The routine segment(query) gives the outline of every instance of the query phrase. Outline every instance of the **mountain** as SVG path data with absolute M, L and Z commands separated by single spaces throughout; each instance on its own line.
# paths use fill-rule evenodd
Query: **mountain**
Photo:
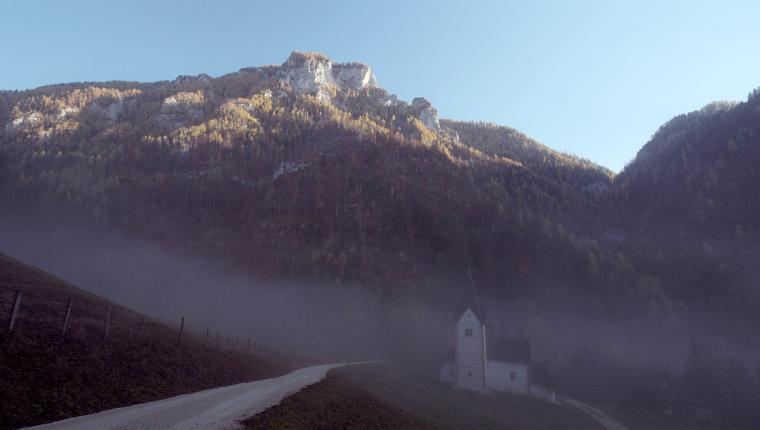
M 663 233 L 680 231 L 703 238 L 742 238 L 754 236 L 760 227 L 760 192 L 755 185 L 760 178 L 755 165 L 760 158 L 760 91 L 756 91 L 743 103 L 713 103 L 698 111 L 676 117 L 661 127 L 627 167 L 615 179 L 615 193 L 627 227 Z
M 594 313 L 616 315 L 646 309 L 664 313 L 683 302 L 660 271 L 645 260 L 652 249 L 634 239 L 642 223 L 673 231 L 676 222 L 664 214 L 679 210 L 677 182 L 664 182 L 683 145 L 668 137 L 695 120 L 691 115 L 665 127 L 620 176 L 591 162 L 549 149 L 514 129 L 488 124 L 440 120 L 434 106 L 421 96 L 407 103 L 380 87 L 371 67 L 358 63 L 335 63 L 322 54 L 294 52 L 284 64 L 249 68 L 216 78 L 200 75 L 153 83 L 117 82 L 65 84 L 0 94 L 1 205 L 10 213 L 33 213 L 55 223 L 70 219 L 134 236 L 174 251 L 218 257 L 259 276 L 326 280 L 361 285 L 386 295 L 411 294 L 429 298 L 454 297 L 471 281 L 484 293 L 499 297 L 521 297 L 560 307 L 571 303 Z M 733 130 L 724 113 L 702 113 L 712 119 L 701 127 Z M 701 172 L 698 184 L 682 174 L 693 170 L 693 163 L 678 168 L 684 185 L 704 187 L 712 176 Z M 738 170 L 719 189 L 729 192 L 735 184 L 751 187 Z M 741 104 L 733 109 L 751 122 L 752 109 Z M 734 202 L 734 193 L 721 197 L 751 212 L 751 204 Z M 751 136 L 735 143 L 740 151 L 751 146 Z M 658 230 L 645 229 L 645 234 L 658 235 Z M 753 220 L 740 218 L 749 229 Z
M 742 103 L 715 102 L 698 111 L 676 117 L 661 127 L 627 167 L 615 177 L 608 202 L 614 226 L 609 235 L 617 241 L 624 237 L 629 254 L 637 262 L 640 269 L 657 275 L 671 297 L 677 297 L 686 302 L 696 302 L 737 310 L 747 309 L 755 315 L 760 306 L 759 277 L 754 269 L 760 261 L 757 239 L 760 226 L 760 191 L 756 186 L 760 178 L 756 168 L 760 155 L 760 90 L 756 90 Z

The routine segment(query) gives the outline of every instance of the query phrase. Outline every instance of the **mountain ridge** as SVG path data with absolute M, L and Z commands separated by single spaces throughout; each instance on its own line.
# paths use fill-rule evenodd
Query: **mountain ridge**
M 643 240 L 677 231 L 656 211 L 678 201 L 677 189 L 650 182 L 644 155 L 618 175 L 592 162 L 550 149 L 512 128 L 481 123 L 438 120 L 436 108 L 422 97 L 407 104 L 378 86 L 370 67 L 356 63 L 336 64 L 321 54 L 294 53 L 283 65 L 248 68 L 215 78 L 202 75 L 152 83 L 78 84 L 0 95 L 0 162 L 5 163 L 4 206 L 73 216 L 104 228 L 113 228 L 171 249 L 217 255 L 259 275 L 330 279 L 367 285 L 392 294 L 409 289 L 433 294 L 438 285 L 458 284 L 470 269 L 483 289 L 495 295 L 527 295 L 541 302 L 577 301 L 602 313 L 625 313 L 641 307 L 665 312 L 683 305 L 679 291 L 690 278 L 670 276 L 674 266 L 655 267 L 646 260 L 653 247 Z M 678 117 L 661 128 L 644 148 L 655 147 L 692 126 Z M 710 111 L 730 124 L 734 112 L 752 123 L 752 97 L 745 103 Z M 701 266 L 722 282 L 733 282 L 713 257 L 678 257 L 710 260 Z M 642 236 L 636 224 L 648 219 L 652 227 Z M 723 294 L 724 288 L 712 290 L 703 282 L 704 294 Z M 648 215 L 646 200 L 656 201 L 659 206 Z M 753 207 L 737 207 L 738 212 L 750 216 Z M 670 166 L 656 164 L 651 169 L 670 172 Z M 686 235 L 699 241 L 697 229 Z M 690 134 L 692 140 L 708 135 Z M 719 127 L 720 120 L 704 129 Z

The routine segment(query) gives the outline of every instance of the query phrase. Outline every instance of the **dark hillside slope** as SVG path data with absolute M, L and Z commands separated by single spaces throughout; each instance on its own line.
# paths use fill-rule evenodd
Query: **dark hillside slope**
M 288 366 L 280 357 L 247 355 L 239 352 L 203 348 L 199 342 L 186 334 L 182 347 L 177 347 L 178 334 L 175 330 L 118 305 L 113 305 L 110 337 L 105 341 L 103 328 L 108 301 L 77 288 L 53 276 L 0 254 L 0 318 L 3 322 L 0 341 L 0 429 L 27 426 L 219 386 L 269 377 L 285 372 Z M 23 294 L 15 326 L 12 332 L 7 331 L 7 324 L 17 290 Z M 69 328 L 64 338 L 61 331 L 69 299 L 73 299 Z M 141 329 L 144 320 L 147 326 Z
M 661 127 L 628 166 L 615 178 L 612 192 L 607 203 L 611 228 L 605 238 L 617 244 L 650 279 L 650 283 L 660 285 L 668 296 L 682 303 L 694 304 L 757 316 L 760 309 L 760 276 L 756 271 L 760 258 L 757 240 L 760 234 L 760 149 L 760 91 L 756 90 L 743 103 L 713 103 L 698 111 L 676 117 Z
M 698 111 L 676 117 L 660 128 L 629 165 L 615 178 L 614 195 L 622 225 L 635 231 L 645 231 L 677 238 L 681 236 L 697 239 L 750 239 L 760 233 L 760 170 L 756 169 L 760 161 L 760 91 L 755 90 L 744 103 L 713 103 Z
M 524 167 L 527 173 L 537 180 L 539 188 L 543 190 L 554 190 L 557 195 L 554 199 L 564 202 L 562 210 L 565 224 L 572 230 L 585 235 L 594 236 L 605 219 L 606 198 L 614 177 L 613 172 L 586 159 L 556 151 L 543 145 L 516 129 L 482 122 L 463 122 L 444 119 L 441 123 L 444 128 L 452 130 L 463 144 L 487 155 L 502 157 L 512 160 Z
M 612 183 L 613 173 L 607 169 L 588 160 L 556 151 L 537 142 L 518 130 L 504 126 L 481 122 L 465 122 L 450 120 L 441 120 L 442 126 L 456 132 L 462 143 L 490 155 L 496 155 L 506 157 L 519 162 L 527 167 L 537 175 L 563 184 L 569 187 L 594 188 L 605 189 Z

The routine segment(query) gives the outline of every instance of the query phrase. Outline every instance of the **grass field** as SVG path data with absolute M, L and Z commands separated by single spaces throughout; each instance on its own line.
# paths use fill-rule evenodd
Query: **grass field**
M 287 397 L 279 404 L 245 421 L 246 428 L 259 430 L 298 429 L 327 430 L 340 429 L 424 429 L 432 427 L 396 407 L 385 404 L 367 392 L 355 386 L 353 382 L 344 375 L 331 372 L 324 381 L 307 387 L 296 394 Z
M 281 404 L 247 420 L 248 427 L 256 429 L 321 428 L 355 428 L 370 429 L 395 428 L 470 429 L 600 429 L 600 425 L 579 411 L 568 406 L 551 404 L 541 400 L 503 393 L 489 395 L 455 389 L 420 375 L 410 367 L 393 364 L 374 364 L 339 368 L 330 372 L 326 380 L 284 399 Z
M 614 417 L 631 430 L 659 430 L 663 429 L 674 430 L 699 430 L 722 429 L 732 429 L 737 427 L 725 423 L 715 422 L 708 422 L 684 418 L 659 412 L 635 410 L 624 410 L 611 413 Z

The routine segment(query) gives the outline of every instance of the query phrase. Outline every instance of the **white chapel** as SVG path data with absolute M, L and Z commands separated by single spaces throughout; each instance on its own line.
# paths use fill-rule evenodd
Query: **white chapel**
M 504 391 L 541 397 L 554 402 L 554 392 L 531 384 L 530 377 L 531 358 L 529 341 L 525 339 L 487 339 L 485 319 L 475 306 L 468 306 L 456 322 L 454 345 L 450 351 L 440 369 L 440 377 L 442 381 L 453 384 L 457 388 L 486 392 L 493 390 Z

